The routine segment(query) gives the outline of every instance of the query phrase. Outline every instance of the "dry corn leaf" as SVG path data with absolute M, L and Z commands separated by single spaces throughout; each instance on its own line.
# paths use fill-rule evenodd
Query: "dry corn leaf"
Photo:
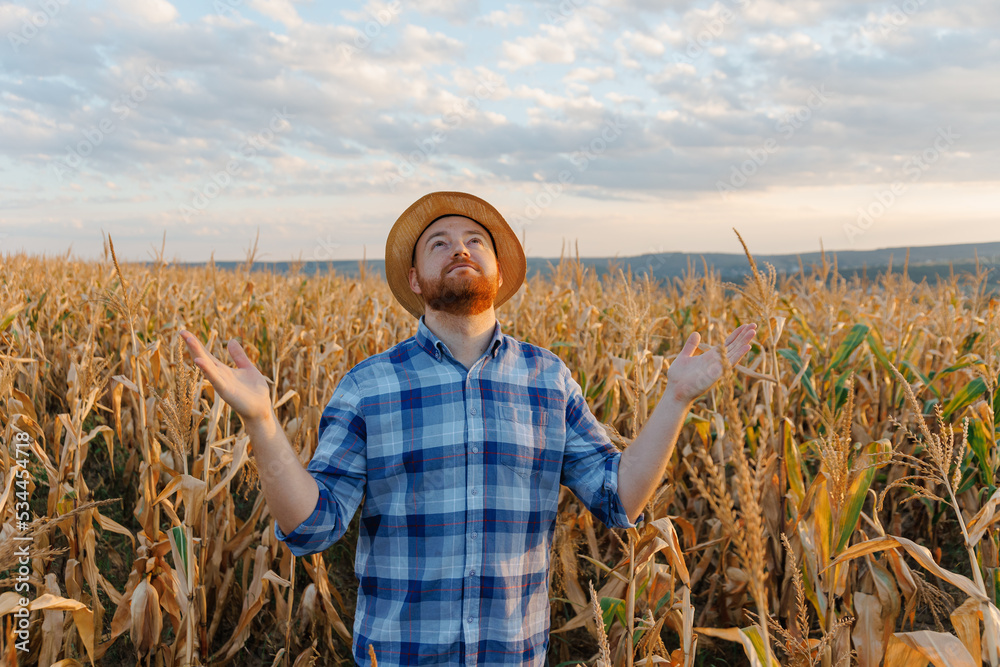
M 249 436 L 244 435 L 236 439 L 231 455 L 233 459 L 224 478 L 212 488 L 205 498 L 206 502 L 211 500 L 219 493 L 226 488 L 231 481 L 239 472 L 245 463 L 249 460 L 248 449 L 250 442 Z
M 137 558 L 133 563 L 133 568 L 129 575 L 125 591 L 122 595 L 112 620 L 111 629 L 111 638 L 112 642 L 129 628 L 131 620 L 130 613 L 130 608 L 132 596 L 137 585 L 145 576 L 146 558 Z
M 983 657 L 980 627 L 982 612 L 981 604 L 972 598 L 967 598 L 961 605 L 951 612 L 950 618 L 957 635 L 972 657 Z
M 20 606 L 21 595 L 12 591 L 8 591 L 6 592 L 0 593 L 0 617 L 12 612 Z
M 135 546 L 135 538 L 131 532 L 126 528 L 112 519 L 103 515 L 96 510 L 93 517 L 103 529 L 128 537 L 132 543 L 134 549 Z
M 318 613 L 318 595 L 315 583 L 310 583 L 305 588 L 300 599 L 297 615 L 300 622 L 303 626 L 307 626 L 316 621 Z
M 63 644 L 64 624 L 64 612 L 60 610 L 44 610 L 43 614 L 42 633 L 42 645 L 37 664 L 48 665 L 56 663 L 58 656 Z M 56 597 L 61 597 L 61 593 L 55 573 L 49 572 L 45 577 L 45 591 Z
M 171 479 L 153 502 L 154 505 L 161 503 L 172 495 L 177 494 L 185 506 L 185 515 L 200 512 L 204 504 L 207 485 L 203 480 L 184 474 L 178 474 Z M 182 504 L 178 501 L 177 505 Z
M 298 655 L 293 663 L 292 667 L 312 667 L 317 662 L 318 655 L 314 647 L 308 647 Z
M 308 574 L 316 586 L 330 627 L 346 642 L 351 642 L 352 634 L 345 625 L 333 604 L 331 593 L 336 592 L 331 590 L 327 571 L 321 554 L 314 554 L 307 560 L 303 561 Z
M 983 506 L 979 511 L 967 524 L 968 536 L 967 544 L 971 547 L 975 547 L 980 541 L 987 530 L 995 523 L 1000 520 L 1000 514 L 997 513 L 997 508 L 1000 503 L 1000 489 L 998 489 Z
M 130 635 L 137 650 L 142 656 L 158 645 L 162 629 L 162 614 L 160 609 L 159 594 L 146 577 L 136 585 L 131 597 L 130 608 Z
M 980 661 L 973 659 L 966 648 L 956 636 L 946 633 L 927 631 L 918 631 L 906 633 L 893 633 L 886 652 L 885 667 L 924 667 L 929 662 L 936 667 L 981 667 Z
M 878 596 L 857 592 L 853 596 L 853 603 L 857 621 L 854 625 L 852 636 L 858 659 L 857 667 L 879 667 L 883 654 L 883 646 L 882 639 L 883 635 L 882 608 Z
M 741 644 L 752 667 L 762 667 L 765 662 L 763 644 L 757 627 L 741 628 L 715 628 L 697 627 L 693 629 L 696 633 Z M 772 652 L 770 663 L 770 667 L 781 667 L 774 657 Z
M 94 614 L 80 601 L 64 598 L 47 593 L 32 601 L 29 605 L 29 610 L 60 610 L 72 612 L 74 623 L 90 659 L 92 664 L 94 659 Z
M 881 609 L 881 621 L 883 632 L 880 645 L 884 648 L 888 643 L 890 637 L 896 626 L 901 607 L 900 595 L 896 585 L 895 579 L 887 569 L 872 556 L 865 556 L 867 563 L 874 582 Z

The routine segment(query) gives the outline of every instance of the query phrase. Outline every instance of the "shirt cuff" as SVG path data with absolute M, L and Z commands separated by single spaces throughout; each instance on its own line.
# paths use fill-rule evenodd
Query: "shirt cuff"
M 295 556 L 304 556 L 322 551 L 320 535 L 329 532 L 327 528 L 318 524 L 323 503 L 322 488 L 313 512 L 292 531 L 286 534 L 280 528 L 277 521 L 274 522 L 274 533 L 276 538 L 285 544 Z
M 608 517 L 598 517 L 610 528 L 635 528 L 637 524 L 642 522 L 644 515 L 640 514 L 634 523 L 630 521 L 622 503 L 618 487 L 618 475 L 621 453 L 617 451 L 613 456 L 609 457 L 605 464 L 604 492 L 607 499 Z

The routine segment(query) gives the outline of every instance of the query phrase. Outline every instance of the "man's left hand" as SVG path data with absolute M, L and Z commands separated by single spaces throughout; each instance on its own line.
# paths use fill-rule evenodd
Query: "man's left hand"
M 700 333 L 694 332 L 689 336 L 683 349 L 670 366 L 668 372 L 667 393 L 664 397 L 669 397 L 683 405 L 689 405 L 710 388 L 722 375 L 723 367 L 718 347 L 703 354 L 695 356 L 700 340 Z M 726 354 L 730 365 L 735 366 L 751 348 L 751 344 L 756 332 L 757 324 L 752 323 L 742 325 L 733 331 L 725 341 Z

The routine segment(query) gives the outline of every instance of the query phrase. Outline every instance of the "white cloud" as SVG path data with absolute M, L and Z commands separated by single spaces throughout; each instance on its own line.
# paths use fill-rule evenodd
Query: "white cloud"
M 519 6 L 507 5 L 505 10 L 495 10 L 477 19 L 477 23 L 500 28 L 504 28 L 523 25 L 526 21 L 526 16 L 523 7 Z
M 661 40 L 642 33 L 634 33 L 626 30 L 623 34 L 623 38 L 631 50 L 637 51 L 646 56 L 659 56 L 664 54 L 665 48 Z
M 822 48 L 806 34 L 798 32 L 786 36 L 773 33 L 769 33 L 759 37 L 753 37 L 748 40 L 749 44 L 761 54 L 770 57 L 788 57 L 801 58 L 810 57 Z
M 586 20 L 580 13 L 576 13 L 559 25 L 545 24 L 540 26 L 541 34 L 521 37 L 511 41 L 505 41 L 501 47 L 504 58 L 499 65 L 504 68 L 514 70 L 539 63 L 570 64 L 574 62 L 579 52 L 593 46 L 598 42 L 601 30 Z
M 546 15 L 551 6 L 435 0 L 401 3 L 397 12 L 376 21 L 394 3 L 381 0 L 338 12 L 327 23 L 297 0 L 256 0 L 233 15 L 179 13 L 166 0 L 99 0 L 94 7 L 71 2 L 18 49 L 0 49 L 0 222 L 28 227 L 73 219 L 131 229 L 182 222 L 177 209 L 267 127 L 274 108 L 289 108 L 292 126 L 257 148 L 231 183 L 190 226 L 236 231 L 261 224 L 321 223 L 331 200 L 376 231 L 375 212 L 390 217 L 397 203 L 422 190 L 447 188 L 526 191 L 570 166 L 567 156 L 587 145 L 614 114 L 628 114 L 628 125 L 614 147 L 577 176 L 572 191 L 594 202 L 613 198 L 656 201 L 718 196 L 714 184 L 772 136 L 782 144 L 740 192 L 744 199 L 804 187 L 865 187 L 897 177 L 905 160 L 925 149 L 939 127 L 952 127 L 962 138 L 923 175 L 921 185 L 990 182 L 1000 150 L 1000 128 L 992 120 L 1000 99 L 1000 5 L 984 0 L 922 7 L 894 30 L 878 30 L 891 3 L 857 0 L 834 3 L 755 0 L 745 9 L 724 0 L 583 4 L 562 15 Z M 121 118 L 111 105 L 127 97 L 151 66 L 162 68 L 164 82 Z M 437 129 L 445 134 L 396 190 L 388 189 L 385 179 Z M 831 97 L 785 138 L 776 123 L 803 106 L 816 85 L 825 85 Z M 0 31 L 19 34 L 32 6 L 0 4 Z M 76 146 L 89 155 L 60 182 L 50 167 Z M 106 118 L 115 126 L 98 139 L 95 130 Z M 704 30 L 709 38 L 697 49 L 688 49 Z M 575 203 L 560 214 L 573 218 Z
M 137 18 L 145 22 L 153 24 L 162 24 L 174 22 L 179 16 L 177 9 L 167 0 L 113 0 L 113 6 L 119 11 Z
M 617 77 L 613 68 L 605 66 L 592 68 L 584 67 L 578 67 L 571 70 L 564 78 L 565 81 L 582 81 L 588 83 L 595 83 L 607 80 L 613 80 Z
M 294 28 L 302 25 L 302 20 L 297 11 L 290 0 L 249 0 L 249 6 L 253 9 L 283 24 L 288 28 Z

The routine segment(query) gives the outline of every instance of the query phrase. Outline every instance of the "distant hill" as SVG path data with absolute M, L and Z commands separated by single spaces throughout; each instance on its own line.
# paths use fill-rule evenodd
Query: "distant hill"
M 626 257 L 580 258 L 582 265 L 594 268 L 599 275 L 605 275 L 612 263 L 627 272 L 630 267 L 635 276 L 649 273 L 659 281 L 684 275 L 690 265 L 699 274 L 703 273 L 703 261 L 720 273 L 724 280 L 737 280 L 749 273 L 749 264 L 744 254 L 704 253 L 658 253 Z M 957 273 L 974 272 L 977 253 L 981 266 L 994 269 L 990 274 L 990 283 L 1000 286 L 1000 242 L 915 247 L 909 248 L 908 273 L 915 282 L 926 278 L 933 283 L 937 277 L 947 277 L 952 270 Z M 887 271 L 891 264 L 893 272 L 901 272 L 906 258 L 908 248 L 901 246 L 867 251 L 830 251 L 826 253 L 828 262 L 836 261 L 841 275 L 850 276 L 865 273 L 870 279 Z M 797 273 L 802 265 L 808 273 L 811 266 L 822 264 L 822 252 L 754 256 L 759 266 L 769 263 L 780 273 Z M 360 268 L 359 260 L 337 260 L 325 262 L 302 262 L 302 272 L 308 275 L 332 269 L 347 276 L 357 276 Z M 528 277 L 548 273 L 550 264 L 558 264 L 559 258 L 528 257 L 527 262 Z M 282 273 L 289 270 L 291 262 L 255 262 L 255 268 L 267 268 Z M 384 275 L 384 261 L 368 260 L 365 266 L 366 271 Z M 232 269 L 242 266 L 243 262 L 215 262 L 219 268 Z

